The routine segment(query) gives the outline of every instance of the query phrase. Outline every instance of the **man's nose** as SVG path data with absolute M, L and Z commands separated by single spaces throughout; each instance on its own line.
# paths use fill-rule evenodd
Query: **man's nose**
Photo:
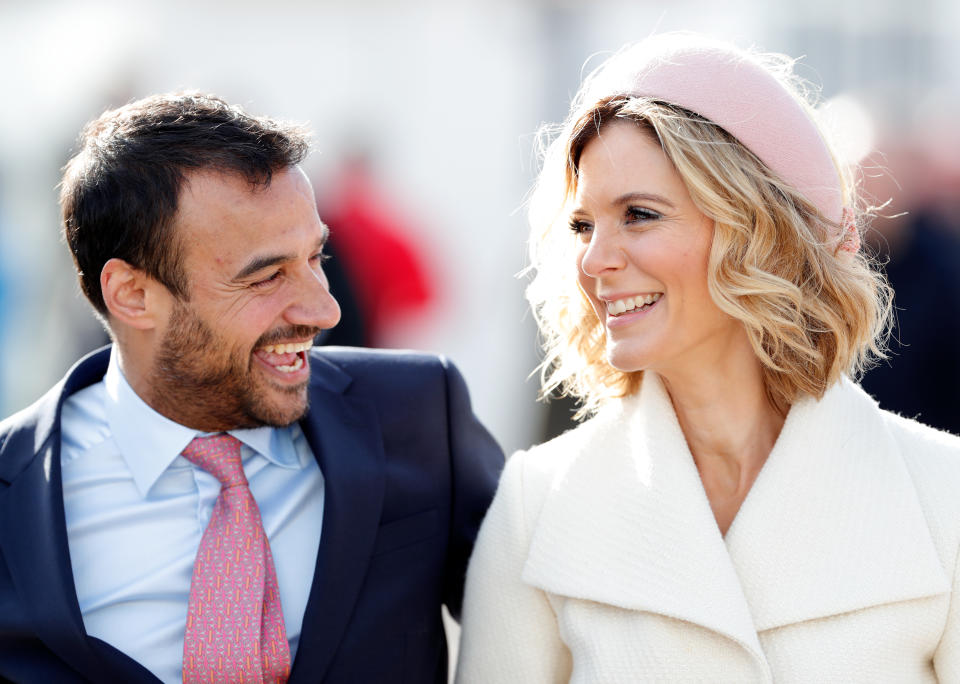
M 341 315 L 339 304 L 329 291 L 329 284 L 322 270 L 316 270 L 309 268 L 298 278 L 296 294 L 285 312 L 285 318 L 290 324 L 309 326 L 324 329 L 332 328 L 339 322 Z

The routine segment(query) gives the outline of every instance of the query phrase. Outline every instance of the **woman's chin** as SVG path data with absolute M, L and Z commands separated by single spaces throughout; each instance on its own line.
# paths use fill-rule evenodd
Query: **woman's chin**
M 649 365 L 649 359 L 647 354 L 641 353 L 635 350 L 623 349 L 618 349 L 616 346 L 607 350 L 607 362 L 616 370 L 627 373 L 647 370 Z

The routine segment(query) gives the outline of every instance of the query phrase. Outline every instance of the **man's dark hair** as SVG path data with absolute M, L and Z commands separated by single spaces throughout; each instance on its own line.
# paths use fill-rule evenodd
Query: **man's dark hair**
M 172 232 L 180 191 L 187 173 L 204 170 L 240 174 L 255 187 L 269 185 L 273 172 L 295 165 L 304 159 L 309 145 L 302 129 L 251 115 L 217 97 L 198 93 L 176 93 L 148 97 L 109 111 L 87 125 L 80 136 L 78 153 L 66 164 L 61 185 L 60 200 L 64 233 L 76 265 L 82 290 L 97 311 L 106 318 L 107 312 L 100 286 L 101 269 L 110 258 L 119 258 L 150 275 L 183 300 L 189 297 L 181 245 Z

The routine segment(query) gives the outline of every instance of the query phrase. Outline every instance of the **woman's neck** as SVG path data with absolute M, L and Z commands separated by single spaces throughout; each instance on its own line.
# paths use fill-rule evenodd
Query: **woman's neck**
M 725 354 L 722 363 L 703 364 L 683 372 L 662 373 L 661 377 L 672 401 L 679 423 L 697 467 L 721 533 L 725 534 L 769 455 L 783 426 L 785 416 L 770 403 L 766 393 L 760 362 L 748 344 Z

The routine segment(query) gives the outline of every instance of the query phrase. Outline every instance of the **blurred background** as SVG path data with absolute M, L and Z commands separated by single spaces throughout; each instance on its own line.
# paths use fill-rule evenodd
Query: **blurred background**
M 542 122 L 561 120 L 583 74 L 611 51 L 656 31 L 691 29 L 803 58 L 800 73 L 820 86 L 834 124 L 844 132 L 844 155 L 865 159 L 864 186 L 878 204 L 892 198 L 868 234 L 868 244 L 884 258 L 898 292 L 899 326 L 891 360 L 870 373 L 863 382 L 886 406 L 959 432 L 960 250 L 960 4 L 956 0 L 734 1 L 551 0 L 357 1 L 190 2 L 0 1 L 0 356 L 0 417 L 36 400 L 81 354 L 106 340 L 76 286 L 72 264 L 59 234 L 56 185 L 82 125 L 105 109 L 154 92 L 188 88 L 215 92 L 255 113 L 310 124 L 315 148 L 306 165 L 316 188 L 321 215 L 332 227 L 334 294 L 344 302 L 346 316 L 329 341 L 424 349 L 445 353 L 459 365 L 471 386 L 475 409 L 507 451 L 529 446 L 565 426 L 570 407 L 557 403 L 551 415 L 536 399 L 538 344 L 518 273 L 527 264 L 524 200 L 537 169 L 533 133 Z

